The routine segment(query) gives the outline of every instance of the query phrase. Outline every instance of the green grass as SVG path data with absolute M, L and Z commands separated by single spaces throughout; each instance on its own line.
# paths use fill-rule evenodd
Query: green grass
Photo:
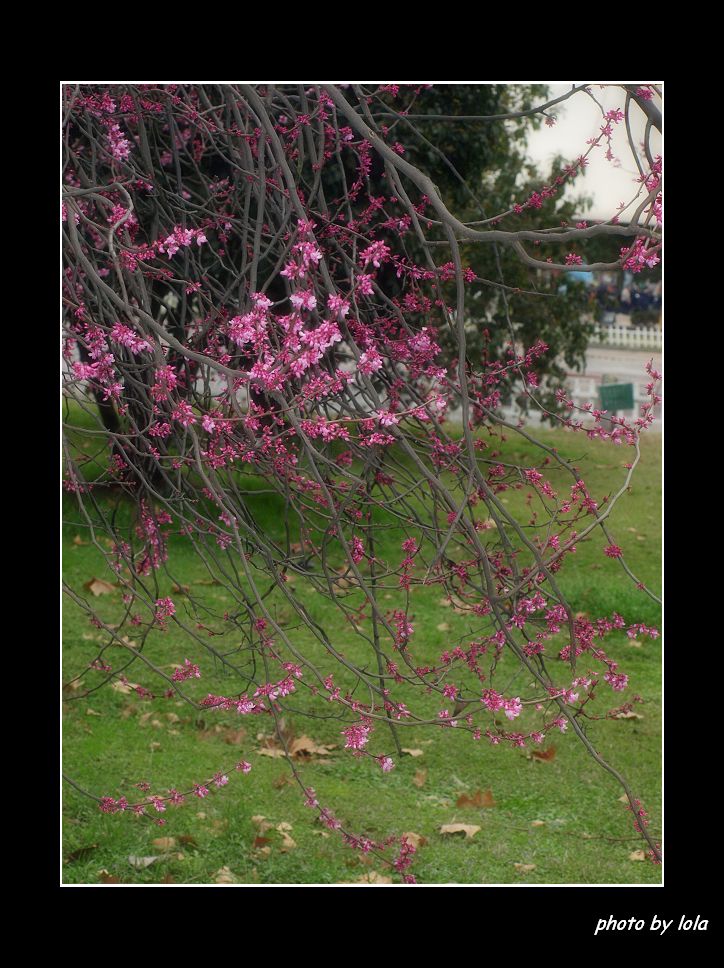
M 220 868 L 228 867 L 240 883 L 334 883 L 355 881 L 371 870 L 388 874 L 379 860 L 369 865 L 314 820 L 314 813 L 304 807 L 298 786 L 282 782 L 290 773 L 285 761 L 259 755 L 259 734 L 273 731 L 267 718 L 196 712 L 181 700 L 140 700 L 107 687 L 77 698 L 104 678 L 87 668 L 105 639 L 72 601 L 64 605 L 65 681 L 82 675 L 83 689 L 65 692 L 64 737 L 66 775 L 93 794 L 133 797 L 135 782 L 148 781 L 155 791 L 186 788 L 245 757 L 254 765 L 249 777 L 232 772 L 226 788 L 167 812 L 162 829 L 142 817 L 101 815 L 95 803 L 65 785 L 65 883 L 97 883 L 107 876 L 129 883 L 213 883 Z M 412 727 L 403 731 L 403 747 L 423 749 L 423 756 L 396 758 L 396 768 L 385 776 L 368 758 L 356 759 L 340 748 L 300 766 L 303 779 L 351 830 L 379 839 L 411 830 L 425 838 L 412 870 L 423 883 L 660 883 L 660 867 L 628 859 L 640 847 L 616 782 L 593 762 L 574 735 L 555 735 L 556 756 L 547 762 L 527 758 L 524 751 L 492 746 L 454 730 Z M 632 679 L 628 692 L 619 695 L 599 686 L 598 714 L 638 693 L 646 702 L 636 707 L 643 719 L 593 722 L 587 731 L 603 755 L 626 775 L 650 813 L 652 831 L 660 832 L 661 641 L 646 639 L 635 649 L 625 636 L 609 637 L 605 647 Z M 631 489 L 612 512 L 611 529 L 633 571 L 656 591 L 660 591 L 660 438 L 643 440 L 643 457 Z M 602 539 L 585 540 L 559 576 L 574 609 L 596 616 L 618 611 L 629 621 L 659 624 L 658 608 L 602 552 Z M 235 679 L 172 622 L 167 633 L 151 632 L 143 652 L 166 671 L 186 656 L 202 665 L 203 679 L 189 688 L 189 695 L 239 692 Z M 413 589 L 414 654 L 429 662 L 453 641 L 469 636 L 467 618 L 440 604 L 440 588 Z M 549 430 L 538 435 L 581 461 L 591 493 L 599 495 L 619 489 L 629 451 Z M 158 571 L 158 597 L 171 594 L 183 619 L 193 625 L 187 599 L 171 592 L 173 580 L 193 586 L 194 597 L 219 614 L 227 604 L 222 587 L 192 584 L 209 576 L 185 538 L 175 536 L 169 546 L 169 573 Z M 65 500 L 64 557 L 66 582 L 80 594 L 91 577 L 112 579 L 96 546 L 73 542 L 89 538 L 73 496 Z M 289 699 L 288 721 L 318 742 L 343 745 L 334 711 L 300 691 Z M 359 659 L 349 626 L 339 611 L 298 576 L 293 588 L 338 648 Z M 335 663 L 295 620 L 291 607 L 274 591 L 267 602 L 296 645 L 342 684 Z M 271 536 L 281 536 L 281 502 L 270 494 L 248 497 L 259 526 Z M 254 848 L 259 814 L 275 825 L 286 822 L 297 846 L 284 852 L 281 833 L 266 832 L 268 853 Z M 397 560 L 401 537 L 392 520 L 382 516 L 378 555 Z M 124 613 L 119 591 L 91 601 L 105 622 L 116 623 Z M 457 798 L 480 789 L 492 791 L 495 807 L 458 808 Z M 471 840 L 440 835 L 439 826 L 459 821 L 482 828 Z M 525 464 L 533 449 L 517 438 L 506 443 L 505 458 Z M 158 690 L 156 678 L 137 660 L 126 672 L 130 680 Z M 231 651 L 239 642 L 227 634 L 211 640 L 217 651 Z M 159 856 L 153 864 L 139 871 L 128 862 L 129 856 Z M 103 656 L 117 668 L 128 653 L 110 646 Z M 164 852 L 151 843 L 156 837 L 176 837 L 175 849 Z M 522 510 L 522 496 L 513 492 L 504 496 L 513 511 Z M 524 695 L 530 684 L 522 672 L 510 687 Z M 293 715 L 293 709 L 313 710 L 327 718 L 309 719 Z M 418 770 L 428 771 L 421 788 L 412 783 Z M 514 865 L 536 865 L 526 872 Z M 129 514 L 121 501 L 119 516 Z

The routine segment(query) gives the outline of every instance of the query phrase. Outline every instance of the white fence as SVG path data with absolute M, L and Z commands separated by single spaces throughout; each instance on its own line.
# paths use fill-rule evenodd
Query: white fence
M 606 327 L 599 327 L 591 339 L 592 345 L 602 345 L 632 349 L 651 349 L 660 350 L 662 346 L 662 331 L 657 327 L 649 328 L 615 325 Z

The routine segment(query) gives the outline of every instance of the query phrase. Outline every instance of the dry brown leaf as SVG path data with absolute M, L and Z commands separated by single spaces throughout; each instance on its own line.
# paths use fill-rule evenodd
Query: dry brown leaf
M 556 747 L 553 745 L 544 750 L 531 750 L 531 756 L 535 759 L 544 762 L 550 762 L 556 757 Z
M 119 693 L 126 695 L 135 691 L 139 684 L 128 682 L 126 683 L 116 680 L 112 684 L 112 688 Z
M 256 836 L 252 844 L 253 849 L 259 849 L 264 847 L 270 844 L 271 842 L 270 838 L 262 836 Z
M 66 859 L 66 863 L 72 863 L 81 860 L 86 860 L 90 855 L 92 851 L 98 848 L 98 844 L 91 844 L 79 848 L 70 853 Z
M 450 629 L 450 625 L 446 622 L 442 622 L 436 626 L 436 629 L 441 632 L 448 632 Z
M 121 883 L 120 878 L 115 875 L 110 874 L 106 869 L 102 869 L 97 873 L 102 883 L 109 884 Z
M 86 715 L 89 716 L 94 716 L 98 717 L 102 715 L 103 714 L 99 712 L 89 707 L 89 708 L 86 709 Z
M 176 847 L 177 842 L 176 837 L 168 836 L 155 839 L 152 842 L 152 846 L 157 849 L 163 851 L 171 850 Z
M 333 744 L 318 744 L 308 736 L 304 735 L 297 739 L 293 740 L 289 746 L 289 751 L 291 756 L 296 759 L 308 758 L 317 755 L 329 755 L 330 751 L 336 748 Z
M 272 786 L 276 789 L 281 789 L 287 785 L 293 785 L 294 781 L 286 774 L 281 774 L 272 782 Z
M 523 873 L 527 873 L 532 871 L 536 869 L 536 864 L 525 864 L 516 862 L 513 866 L 519 872 Z
M 531 826 L 534 827 L 540 827 L 545 825 L 545 821 L 541 820 L 535 820 L 531 822 Z
M 418 770 L 416 771 L 412 781 L 415 786 L 421 789 L 425 783 L 428 773 L 428 769 Z
M 491 789 L 484 790 L 478 789 L 473 795 L 463 794 L 459 796 L 456 802 L 457 807 L 462 808 L 470 807 L 481 808 L 489 808 L 497 805 L 493 797 Z
M 273 828 L 274 824 L 266 820 L 265 815 L 256 815 L 251 817 L 251 820 L 253 824 L 257 829 L 260 835 L 265 833 L 268 830 Z
M 617 798 L 619 802 L 628 803 L 628 798 L 626 794 L 624 794 Z
M 223 866 L 214 876 L 215 883 L 220 884 L 232 884 L 237 882 L 236 877 L 228 866 Z
M 640 849 L 634 851 L 629 854 L 629 860 L 634 861 L 643 861 L 647 858 L 644 850 Z
M 365 873 L 353 882 L 347 882 L 350 883 L 359 883 L 382 884 L 391 884 L 393 883 L 392 879 L 373 870 Z
M 73 544 L 76 546 L 87 546 L 89 543 L 81 539 L 80 535 L 76 535 L 73 540 Z
M 402 748 L 402 753 L 406 754 L 413 757 L 418 757 L 423 755 L 424 751 L 420 749 L 416 749 Z
M 259 755 L 265 756 L 273 758 L 284 758 L 286 754 L 283 749 L 277 748 L 261 748 L 255 751 Z
M 408 832 L 410 831 L 402 833 L 401 837 L 404 838 L 417 849 L 428 844 L 427 838 L 415 832 Z
M 190 586 L 185 584 L 175 583 L 172 586 L 172 592 L 178 595 L 188 595 L 190 592 Z
M 472 838 L 481 828 L 481 826 L 456 823 L 451 824 L 445 824 L 441 826 L 439 832 L 444 835 L 464 834 L 466 838 Z
M 282 847 L 280 849 L 281 852 L 285 852 L 288 850 L 296 848 L 297 845 L 293 838 L 289 835 L 288 831 L 292 829 L 292 825 L 286 822 L 282 822 L 276 826 L 276 830 L 282 835 L 283 841 Z
M 95 598 L 104 594 L 109 594 L 116 591 L 116 586 L 102 579 L 98 579 L 94 577 L 83 585 L 85 589 L 91 592 Z
M 246 730 L 242 728 L 236 729 L 226 729 L 223 735 L 224 742 L 228 745 L 239 745 L 246 735 Z
M 644 718 L 642 715 L 631 710 L 629 711 L 620 711 L 612 715 L 611 718 L 619 720 L 629 720 L 633 719 L 640 720 Z
M 635 639 L 630 639 L 627 644 L 631 647 L 637 648 L 641 648 L 643 643 Z
M 209 579 L 202 579 L 198 580 L 194 580 L 193 584 L 205 586 L 212 586 L 217 585 L 217 586 L 221 584 L 221 582 L 215 579 L 207 580 Z

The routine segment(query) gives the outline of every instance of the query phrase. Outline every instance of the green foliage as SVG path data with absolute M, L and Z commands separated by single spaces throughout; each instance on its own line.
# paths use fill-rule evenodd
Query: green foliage
M 122 882 L 214 883 L 218 871 L 227 865 L 241 883 L 333 883 L 356 880 L 370 870 L 332 834 L 325 838 L 295 786 L 282 783 L 290 773 L 284 761 L 259 755 L 257 732 L 271 733 L 269 723 L 228 714 L 199 714 L 181 702 L 140 700 L 107 686 L 82 699 L 67 689 L 64 719 L 65 773 L 95 794 L 139 796 L 133 785 L 143 779 L 159 789 L 184 789 L 244 756 L 254 765 L 248 778 L 234 773 L 227 788 L 163 814 L 168 824 L 161 828 L 142 818 L 105 815 L 69 786 L 64 791 L 65 837 L 63 878 L 66 883 L 97 883 L 109 874 Z M 629 858 L 641 846 L 612 777 L 597 768 L 574 735 L 556 737 L 556 756 L 550 763 L 527 759 L 521 751 L 477 743 L 453 730 L 414 728 L 405 729 L 402 746 L 424 750 L 420 758 L 403 757 L 390 775 L 339 750 L 303 765 L 303 777 L 351 828 L 377 838 L 412 830 L 426 838 L 413 872 L 425 883 L 659 883 L 661 869 Z M 642 694 L 641 719 L 588 722 L 587 731 L 603 755 L 628 775 L 651 815 L 652 830 L 660 831 L 660 641 L 644 640 L 638 649 L 622 634 L 607 640 L 607 651 L 631 677 L 630 692 Z M 610 524 L 634 571 L 657 591 L 660 578 L 660 440 L 643 439 L 643 458 L 629 494 L 615 507 Z M 627 619 L 656 624 L 659 611 L 602 552 L 602 539 L 593 537 L 579 544 L 573 568 L 559 574 L 574 609 L 596 615 L 618 611 Z M 202 604 L 199 621 L 228 607 L 223 587 L 208 585 L 208 573 L 185 537 L 172 537 L 167 571 L 157 573 L 159 595 L 172 595 L 186 620 L 193 623 L 186 597 L 173 591 L 173 582 L 188 584 Z M 467 619 L 441 604 L 439 588 L 415 588 L 412 605 L 419 659 L 430 661 L 465 631 Z M 586 460 L 588 485 L 597 499 L 620 486 L 625 456 L 603 442 L 590 442 L 569 434 L 545 432 L 545 440 L 569 459 Z M 172 623 L 168 632 L 153 632 L 143 653 L 166 671 L 185 657 L 202 662 L 204 675 L 197 694 L 228 692 L 231 680 L 225 669 Z M 91 577 L 110 578 L 98 548 L 75 540 L 91 541 L 72 495 L 65 501 L 64 559 L 67 582 L 78 591 Z M 64 608 L 65 681 L 80 674 L 88 687 L 103 677 L 88 669 L 102 636 L 71 601 Z M 296 592 L 304 594 L 311 616 L 326 628 L 336 646 L 353 652 L 353 639 L 339 610 L 297 578 Z M 272 538 L 283 539 L 281 498 L 255 490 L 254 478 L 240 480 L 256 523 Z M 257 814 L 276 824 L 290 822 L 297 847 L 282 854 L 282 835 L 272 830 L 268 855 L 254 848 Z M 339 719 L 320 718 L 317 706 L 308 707 L 317 717 L 295 723 L 318 743 L 342 744 Z M 391 519 L 380 522 L 378 553 L 382 559 L 398 552 L 402 536 Z M 124 611 L 119 592 L 93 600 L 98 612 L 109 624 L 120 620 Z M 457 808 L 457 797 L 491 788 L 497 806 L 487 809 Z M 439 825 L 452 822 L 476 824 L 482 828 L 471 840 L 440 836 Z M 502 458 L 525 464 L 535 449 L 518 437 L 504 445 Z M 277 589 L 268 600 L 278 620 L 295 625 Z M 231 633 L 209 641 L 233 662 L 237 645 Z M 153 686 L 153 676 L 138 662 L 125 671 L 131 681 Z M 99 502 L 118 505 L 117 514 L 125 520 L 133 511 L 122 499 L 99 496 Z M 514 514 L 523 514 L 524 497 L 514 491 L 504 496 Z M 134 869 L 127 857 L 158 856 L 147 869 Z M 294 632 L 300 648 L 316 649 L 303 628 Z M 178 839 L 174 850 L 164 850 L 152 842 L 165 836 Z M 111 646 L 105 659 L 119 665 L 124 650 Z M 621 701 L 602 693 L 599 714 Z M 417 770 L 428 771 L 421 787 L 413 783 Z M 291 709 L 305 702 L 302 692 L 288 701 Z M 526 689 L 525 673 L 518 673 L 513 686 Z M 322 651 L 309 654 L 325 668 Z M 514 864 L 536 865 L 523 871 Z

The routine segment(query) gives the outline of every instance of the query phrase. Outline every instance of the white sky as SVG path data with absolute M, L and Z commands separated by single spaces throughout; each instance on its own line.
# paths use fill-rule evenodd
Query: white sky
M 542 125 L 539 131 L 531 132 L 528 143 L 528 153 L 531 159 L 546 169 L 555 155 L 560 152 L 568 162 L 585 153 L 588 139 L 597 136 L 603 123 L 599 108 L 585 92 L 580 92 L 550 110 L 558 119 L 553 127 Z M 636 181 L 638 173 L 628 145 L 624 121 L 613 127 L 612 151 L 621 162 L 621 167 L 617 168 L 605 159 L 606 146 L 592 150 L 585 176 L 577 179 L 568 192 L 573 194 L 582 192 L 593 197 L 593 208 L 586 214 L 593 218 L 611 218 L 621 201 L 629 202 L 638 188 Z M 626 94 L 619 86 L 602 90 L 592 84 L 592 92 L 605 111 L 616 108 L 624 109 Z M 633 139 L 638 148 L 643 138 L 646 122 L 645 114 L 634 104 L 631 111 Z M 567 92 L 575 82 L 555 83 L 546 82 L 549 86 L 551 99 Z M 652 129 L 651 142 L 652 155 L 661 154 L 661 134 Z M 655 103 L 661 108 L 661 100 L 654 94 Z

